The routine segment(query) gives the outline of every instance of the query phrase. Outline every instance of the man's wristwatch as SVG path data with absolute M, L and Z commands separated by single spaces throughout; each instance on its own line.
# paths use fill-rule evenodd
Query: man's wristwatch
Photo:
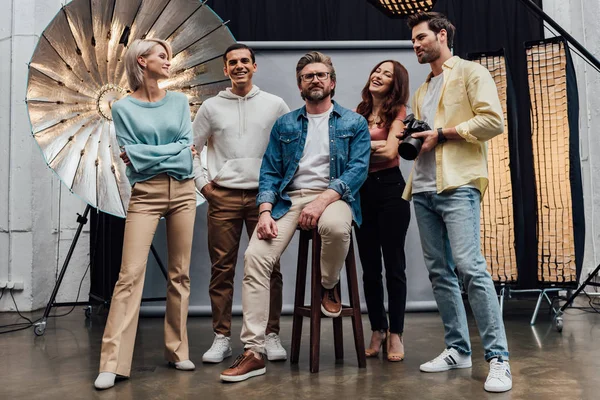
M 446 142 L 448 139 L 444 136 L 443 132 L 443 128 L 437 128 L 438 136 L 438 144 L 442 144 Z

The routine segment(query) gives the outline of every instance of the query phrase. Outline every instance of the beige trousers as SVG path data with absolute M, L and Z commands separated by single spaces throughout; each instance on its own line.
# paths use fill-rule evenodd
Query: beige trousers
M 242 289 L 243 324 L 241 335 L 241 339 L 247 349 L 251 349 L 264 354 L 265 331 L 269 317 L 270 291 L 271 274 L 274 266 L 279 260 L 295 233 L 300 215 L 304 207 L 317 198 L 322 190 L 302 190 L 292 191 L 288 193 L 292 201 L 292 206 L 286 215 L 276 221 L 278 229 L 278 236 L 270 240 L 260 240 L 254 232 L 245 255 L 245 265 Z M 346 202 L 339 200 L 330 204 L 325 210 L 319 219 L 317 228 L 322 240 L 321 263 L 322 285 L 328 289 L 332 288 L 338 283 L 340 272 L 349 249 L 352 223 L 352 215 L 350 207 Z
M 179 181 L 165 174 L 161 174 L 147 181 L 136 183 L 133 188 L 126 221 L 121 269 L 113 294 L 103 337 L 99 372 L 110 372 L 129 377 L 138 321 L 148 255 L 159 219 L 164 216 L 166 221 L 168 252 L 168 274 L 165 325 L 165 358 L 172 363 L 189 359 L 187 331 L 187 321 L 190 287 L 189 270 L 196 206 L 195 186 L 193 179 Z

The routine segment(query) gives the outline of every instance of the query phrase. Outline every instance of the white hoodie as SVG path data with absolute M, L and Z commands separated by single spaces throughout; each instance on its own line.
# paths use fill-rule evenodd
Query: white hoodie
M 194 160 L 195 183 L 198 191 L 211 181 L 220 186 L 233 189 L 258 189 L 258 181 L 262 159 L 269 141 L 270 133 L 275 121 L 281 116 L 289 112 L 289 108 L 280 97 L 261 91 L 256 85 L 244 98 L 235 94 L 229 88 L 204 102 L 200 108 L 193 122 L 194 142 L 199 153 L 201 153 L 206 143 L 207 147 L 206 165 L 197 156 Z

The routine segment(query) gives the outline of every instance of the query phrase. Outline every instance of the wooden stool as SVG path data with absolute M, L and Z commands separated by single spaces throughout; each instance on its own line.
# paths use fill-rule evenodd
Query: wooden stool
M 320 265 L 321 239 L 316 228 L 310 231 L 300 230 L 300 236 L 293 319 L 290 363 L 298 364 L 301 341 L 303 317 L 310 317 L 310 371 L 314 373 L 319 371 L 320 336 L 321 318 L 327 318 L 321 311 L 321 269 Z M 343 340 L 342 317 L 351 317 L 359 368 L 366 368 L 366 359 L 360 305 L 356 267 L 352 237 L 351 233 L 349 250 L 345 261 L 349 298 L 349 306 L 343 306 L 340 316 L 332 319 L 333 323 L 335 354 L 336 361 L 343 359 Z M 312 239 L 311 300 L 309 305 L 304 305 L 309 243 Z M 340 294 L 341 300 L 341 286 L 339 282 L 336 288 Z

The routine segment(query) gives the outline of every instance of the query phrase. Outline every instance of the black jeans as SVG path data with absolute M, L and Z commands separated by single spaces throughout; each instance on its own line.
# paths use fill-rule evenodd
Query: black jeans
M 410 203 L 402 199 L 405 182 L 399 169 L 397 167 L 371 173 L 360 190 L 362 215 L 363 221 L 361 227 L 356 229 L 356 234 L 360 258 L 362 264 L 364 292 L 372 331 L 389 329 L 391 333 L 403 334 L 404 326 L 404 317 L 406 305 L 406 264 L 404 247 L 406 235 L 410 220 Z M 382 253 L 385 266 L 388 298 L 389 320 L 389 326 L 384 305 L 384 297 L 382 275 Z

